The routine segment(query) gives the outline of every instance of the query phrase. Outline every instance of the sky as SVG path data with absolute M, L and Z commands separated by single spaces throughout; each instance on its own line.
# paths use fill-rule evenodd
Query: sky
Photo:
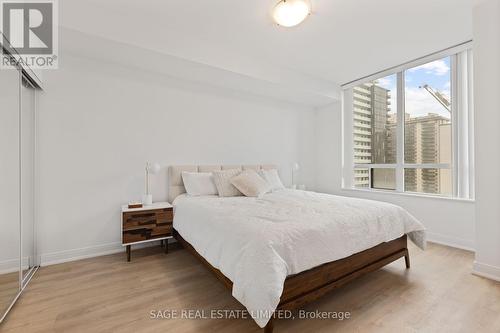
M 419 87 L 427 84 L 435 90 L 440 92 L 450 99 L 450 57 L 446 57 L 405 71 L 405 112 L 410 114 L 413 117 L 423 116 L 429 113 L 435 113 L 450 118 L 450 113 L 424 89 Z M 391 90 L 391 113 L 396 113 L 397 98 L 396 87 L 396 74 L 394 74 L 377 80 L 379 85 L 387 89 Z

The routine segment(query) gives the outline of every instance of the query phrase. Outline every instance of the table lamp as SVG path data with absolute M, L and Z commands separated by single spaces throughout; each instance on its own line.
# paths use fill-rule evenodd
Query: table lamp
M 160 165 L 157 163 L 151 163 L 147 162 L 146 164 L 145 171 L 145 193 L 143 196 L 143 204 L 147 206 L 152 204 L 153 200 L 152 199 L 152 195 L 150 192 L 150 182 L 149 175 L 152 174 L 156 174 L 158 173 L 160 169 Z

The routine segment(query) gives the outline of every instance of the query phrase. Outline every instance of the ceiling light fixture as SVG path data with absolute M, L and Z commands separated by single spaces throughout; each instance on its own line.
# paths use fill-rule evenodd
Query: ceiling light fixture
M 277 24 L 286 27 L 290 27 L 295 26 L 304 21 L 306 17 L 310 14 L 311 10 L 311 5 L 309 0 L 280 0 L 276 5 L 273 10 L 273 18 Z

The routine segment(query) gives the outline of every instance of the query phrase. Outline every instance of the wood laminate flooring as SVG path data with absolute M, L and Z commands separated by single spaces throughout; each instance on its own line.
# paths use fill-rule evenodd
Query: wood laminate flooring
M 252 319 L 151 319 L 151 311 L 174 310 L 180 312 L 185 309 L 210 311 L 216 309 L 243 309 L 218 280 L 188 252 L 173 245 L 169 254 L 164 254 L 160 246 L 133 251 L 131 262 L 126 262 L 125 254 L 110 255 L 40 268 L 28 287 L 0 328 L 0 332 L 135 332 L 239 332 L 262 332 Z M 274 332 L 500 332 L 500 284 L 471 274 L 473 253 L 433 244 L 424 252 L 411 245 L 410 250 L 412 269 L 405 270 L 404 258 L 359 279 L 307 306 L 307 311 L 349 311 L 351 317 L 342 321 L 333 319 L 288 319 L 276 321 Z
M 17 294 L 19 290 L 19 272 L 13 272 L 15 273 L 0 274 L 0 316 L 10 305 Z M 1 326 L 0 329 L 1 332 Z

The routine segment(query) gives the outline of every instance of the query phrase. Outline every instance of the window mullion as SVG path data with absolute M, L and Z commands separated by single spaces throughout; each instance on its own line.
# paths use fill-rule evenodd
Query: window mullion
M 464 189 L 464 184 L 460 184 L 459 181 L 461 173 L 461 167 L 458 163 L 459 159 L 463 158 L 462 154 L 459 150 L 459 140 L 464 138 L 459 138 L 460 130 L 460 126 L 462 122 L 462 112 L 461 108 L 462 104 L 458 99 L 458 92 L 461 87 L 457 86 L 461 80 L 461 73 L 459 73 L 459 65 L 461 62 L 456 55 L 450 56 L 451 72 L 451 90 L 450 88 L 451 100 L 452 147 L 452 192 L 454 197 L 461 196 Z
M 343 173 L 342 182 L 344 187 L 354 187 L 355 183 L 354 178 L 354 168 L 352 167 L 354 164 L 354 154 L 353 115 L 353 88 L 344 91 L 342 95 L 342 109 L 343 139 L 343 151 L 342 169 Z
M 397 72 L 397 120 L 396 133 L 397 131 L 396 140 L 396 151 L 397 149 L 396 158 L 397 163 L 396 166 L 396 191 L 400 192 L 404 192 L 404 124 L 405 120 L 404 103 L 404 72 Z
M 466 73 L 464 78 L 466 81 L 466 91 L 461 92 L 466 94 L 466 102 L 464 106 L 467 108 L 467 126 L 464 125 L 467 133 L 468 140 L 466 149 L 467 151 L 468 160 L 465 162 L 467 167 L 468 172 L 463 177 L 467 177 L 468 187 L 467 198 L 475 198 L 474 175 L 474 120 L 473 93 L 474 89 L 473 82 L 473 55 L 472 50 L 467 50 L 466 55 L 467 61 L 465 65 Z

